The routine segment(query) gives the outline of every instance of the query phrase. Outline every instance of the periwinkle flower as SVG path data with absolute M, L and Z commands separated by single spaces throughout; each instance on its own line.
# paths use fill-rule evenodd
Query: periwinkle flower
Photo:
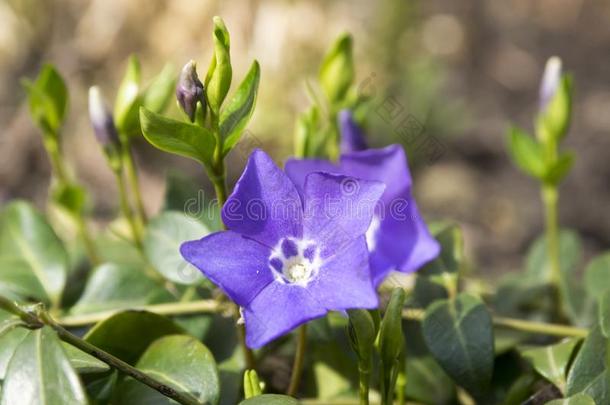
M 106 150 L 119 144 L 119 139 L 117 129 L 114 122 L 112 114 L 105 103 L 99 87 L 94 86 L 89 89 L 89 110 L 90 120 L 94 130 L 95 135 L 98 141 L 104 148 Z
M 364 139 L 349 113 L 343 112 L 341 116 L 340 126 L 342 131 L 342 153 L 338 164 L 319 159 L 292 159 L 287 162 L 285 170 L 288 175 L 299 188 L 304 188 L 307 174 L 318 171 L 340 174 L 373 181 L 379 181 L 385 184 L 386 188 L 377 206 L 371 223 L 366 233 L 367 242 L 370 253 L 370 264 L 375 285 L 379 285 L 391 271 L 410 272 L 415 271 L 428 262 L 438 256 L 440 249 L 438 242 L 432 237 L 418 209 L 412 194 L 412 180 L 403 148 L 398 144 L 379 149 L 365 149 Z
M 540 86 L 539 95 L 539 108 L 543 113 L 557 92 L 558 88 L 559 88 L 562 74 L 562 63 L 560 57 L 554 56 L 547 60 Z
M 241 307 L 246 329 L 246 344 L 252 348 L 258 348 L 305 322 L 325 315 L 328 311 L 361 308 L 371 309 L 378 307 L 378 300 L 371 277 L 365 233 L 369 227 L 375 206 L 384 190 L 383 183 L 318 172 L 309 174 L 298 189 L 264 152 L 256 149 L 250 157 L 244 171 L 233 192 L 222 209 L 222 218 L 228 230 L 215 233 L 198 240 L 184 243 L 181 247 L 183 257 L 199 269 Z M 345 192 L 342 184 L 351 183 L 355 186 L 350 192 Z
M 176 95 L 179 105 L 189 118 L 191 122 L 195 122 L 195 117 L 198 101 L 204 109 L 206 105 L 204 87 L 197 74 L 195 62 L 191 60 L 182 69 L 176 88 Z

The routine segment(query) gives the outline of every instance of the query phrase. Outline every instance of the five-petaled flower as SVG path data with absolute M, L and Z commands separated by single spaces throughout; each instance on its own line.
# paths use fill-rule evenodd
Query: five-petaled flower
M 369 228 L 366 233 L 366 237 L 370 254 L 370 264 L 375 285 L 379 285 L 391 271 L 410 272 L 416 271 L 423 265 L 438 256 L 440 249 L 438 242 L 432 237 L 420 214 L 412 194 L 412 181 L 404 151 L 400 145 L 392 145 L 379 149 L 367 149 L 363 135 L 347 109 L 339 114 L 339 121 L 342 137 L 340 162 L 336 164 L 323 159 L 292 159 L 287 162 L 285 170 L 288 175 L 299 188 L 303 188 L 308 174 L 320 171 L 345 175 L 368 180 L 381 181 L 387 186 L 380 200 Z
M 357 308 L 377 308 L 378 300 L 371 275 L 365 234 L 371 223 L 375 208 L 386 187 L 381 182 L 351 178 L 347 176 L 316 172 L 309 173 L 297 187 L 284 172 L 280 170 L 264 152 L 256 149 L 250 157 L 242 175 L 222 210 L 222 218 L 228 230 L 215 233 L 200 240 L 187 242 L 180 247 L 183 257 L 199 269 L 241 307 L 246 329 L 246 344 L 252 348 L 258 348 L 309 320 L 323 316 L 329 311 Z M 348 183 L 353 186 L 347 193 L 344 186 Z

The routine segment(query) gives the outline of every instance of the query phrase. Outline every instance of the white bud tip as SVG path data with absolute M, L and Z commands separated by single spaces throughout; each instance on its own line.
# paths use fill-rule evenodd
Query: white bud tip
M 560 83 L 562 72 L 562 62 L 560 58 L 555 55 L 547 60 L 541 83 L 539 95 L 540 103 L 540 109 L 543 110 L 553 97 Z

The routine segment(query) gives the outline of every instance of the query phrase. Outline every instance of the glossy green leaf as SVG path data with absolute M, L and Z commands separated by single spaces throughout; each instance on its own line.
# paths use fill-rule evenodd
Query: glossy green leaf
M 48 64 L 43 66 L 37 79 L 33 82 L 24 79 L 23 84 L 28 94 L 28 101 L 31 114 L 36 124 L 47 134 L 56 134 L 64 120 L 67 109 L 68 99 L 68 90 L 64 81 L 54 66 Z
M 214 27 L 213 33 L 214 53 L 205 80 L 206 96 L 210 108 L 215 114 L 219 113 L 221 104 L 222 104 L 229 90 L 232 78 L 232 70 L 230 58 L 230 39 L 228 31 L 223 20 L 219 17 L 213 17 Z
M 599 318 L 599 323 L 602 334 L 607 338 L 610 338 L 610 290 L 606 290 L 599 299 L 599 312 L 598 310 Z
M 128 61 L 126 71 L 118 90 L 114 108 L 114 117 L 116 125 L 119 131 L 129 134 L 138 129 L 138 110 L 141 104 L 140 88 L 141 74 L 141 69 L 139 60 L 135 55 L 131 55 Z
M 574 161 L 575 157 L 573 153 L 562 153 L 558 158 L 556 162 L 550 167 L 548 169 L 544 177 L 545 181 L 552 184 L 558 184 L 562 181 L 572 168 Z
M 198 270 L 183 259 L 180 253 L 180 245 L 186 241 L 199 239 L 211 233 L 199 220 L 190 217 L 181 212 L 173 211 L 166 211 L 150 221 L 144 241 L 144 247 L 146 255 L 157 271 L 170 281 L 180 284 L 192 285 L 201 283 L 204 278 Z
M 319 76 L 320 83 L 327 97 L 332 104 L 340 102 L 346 95 L 354 79 L 354 66 L 352 52 L 352 37 L 348 34 L 344 34 L 339 37 L 325 56 L 320 69 Z
M 544 161 L 544 154 L 543 147 L 532 136 L 517 128 L 514 127 L 509 130 L 508 139 L 508 150 L 512 159 L 517 166 L 526 173 L 534 177 L 539 178 L 543 177 L 546 169 Z
M 243 401 L 238 404 L 241 405 L 299 405 L 299 402 L 295 399 L 291 397 L 283 395 L 271 394 L 265 394 L 263 395 L 257 396 Z
M 208 130 L 197 125 L 191 124 L 165 117 L 141 107 L 140 112 L 140 117 L 143 135 L 151 144 L 161 150 L 196 160 L 205 165 L 209 165 L 211 162 L 215 145 L 215 140 L 213 134 Z
M 184 335 L 173 335 L 160 338 L 152 343 L 144 353 L 136 365 L 138 369 L 183 393 L 189 394 L 201 403 L 213 405 L 218 404 L 220 383 L 216 364 L 212 355 L 205 345 L 192 337 Z M 120 386 L 118 396 L 118 403 L 127 405 L 173 404 L 173 401 L 154 390 L 130 378 L 125 380 Z
M 551 382 L 564 394 L 566 390 L 566 381 L 568 365 L 578 341 L 577 339 L 568 339 L 559 343 L 544 347 L 528 348 L 521 351 L 522 356 L 527 359 L 538 373 Z
M 567 398 L 561 399 L 557 399 L 549 402 L 545 405 L 596 405 L 596 402 L 589 396 L 585 394 L 578 394 Z
M 1 405 L 29 404 L 46 405 L 53 405 L 62 404 L 69 405 L 86 404 L 87 401 L 84 390 L 75 371 L 67 357 L 54 331 L 46 327 L 41 329 L 30 331 L 16 349 L 9 363 L 2 391 Z
M 30 203 L 20 202 L 15 202 L 8 205 L 0 216 L 0 256 L 7 258 L 10 257 L 27 262 L 41 285 L 44 289 L 52 305 L 58 305 L 66 281 L 68 269 L 68 260 L 66 252 L 61 242 L 43 216 Z
M 37 276 L 28 262 L 21 258 L 9 257 L 0 257 L 0 295 L 15 300 L 27 300 L 43 302 L 49 302 L 49 299 L 40 279 Z
M 454 381 L 463 387 L 477 398 L 483 398 L 487 393 L 493 371 L 494 361 L 494 349 L 493 330 L 491 317 L 485 306 L 479 298 L 465 294 L 460 294 L 455 300 L 440 300 L 433 304 L 427 309 L 423 322 L 423 334 L 429 350 L 441 366 Z
M 175 97 L 175 91 L 176 87 L 177 75 L 175 68 L 171 64 L 166 64 L 162 70 L 153 80 L 144 93 L 142 105 L 149 110 L 159 114 L 166 109 L 171 99 Z
M 70 311 L 74 314 L 82 314 L 108 310 L 125 309 L 145 305 L 171 301 L 173 297 L 163 286 L 143 273 L 142 269 L 122 265 L 108 264 L 103 264 L 94 269 L 80 298 Z
M 610 289 L 610 285 L 607 280 L 610 280 L 610 253 L 606 253 L 595 257 L 595 258 L 590 261 L 585 270 L 584 277 L 587 294 L 593 298 L 598 299 L 604 294 L 604 292 Z
M 61 342 L 64 351 L 72 366 L 78 373 L 83 374 L 101 373 L 109 370 L 110 366 L 98 359 L 65 342 Z
M 220 131 L 224 140 L 223 149 L 224 156 L 236 145 L 240 138 L 244 129 L 252 116 L 255 107 L 260 77 L 260 67 L 257 61 L 254 61 L 246 76 L 236 91 L 234 96 L 221 113 L 220 122 Z
M 571 396 L 581 393 L 589 395 L 599 404 L 603 404 L 610 403 L 610 387 L 608 384 L 608 373 L 605 363 L 607 347 L 607 339 L 603 336 L 599 327 L 594 327 L 590 332 L 579 351 L 568 373 L 567 386 L 567 395 Z
M 28 329 L 22 328 L 16 328 L 0 336 L 0 380 L 4 380 L 6 378 L 6 374 L 9 363 L 16 349 L 20 344 L 29 332 Z
M 166 335 L 181 334 L 185 332 L 168 318 L 150 312 L 130 310 L 118 313 L 96 324 L 85 336 L 85 340 L 133 365 L 150 344 L 157 339 Z

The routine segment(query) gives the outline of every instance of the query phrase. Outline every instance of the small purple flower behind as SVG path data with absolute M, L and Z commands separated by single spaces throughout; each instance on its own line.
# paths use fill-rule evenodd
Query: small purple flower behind
M 246 342 L 249 347 L 258 348 L 309 320 L 323 316 L 329 311 L 357 308 L 377 308 L 378 300 L 371 276 L 365 234 L 370 225 L 375 207 L 384 190 L 382 183 L 317 172 L 308 174 L 299 190 L 263 151 L 255 150 L 250 157 L 243 173 L 222 211 L 222 218 L 228 230 L 212 234 L 200 240 L 187 242 L 180 247 L 183 257 L 199 269 L 241 307 L 246 329 Z M 342 186 L 349 181 L 358 186 L 347 194 Z
M 340 160 L 338 164 L 319 159 L 291 159 L 286 164 L 286 173 L 298 187 L 302 187 L 308 174 L 317 171 L 340 174 L 373 181 L 381 181 L 387 186 L 380 200 L 369 228 L 366 233 L 366 237 L 370 254 L 370 264 L 375 285 L 379 285 L 391 271 L 413 272 L 438 256 L 440 249 L 438 242 L 431 236 L 425 223 L 419 212 L 411 191 L 412 181 L 405 153 L 401 145 L 392 145 L 379 149 L 367 149 L 363 134 L 353 120 L 349 111 L 344 110 L 338 115 L 342 139 Z

